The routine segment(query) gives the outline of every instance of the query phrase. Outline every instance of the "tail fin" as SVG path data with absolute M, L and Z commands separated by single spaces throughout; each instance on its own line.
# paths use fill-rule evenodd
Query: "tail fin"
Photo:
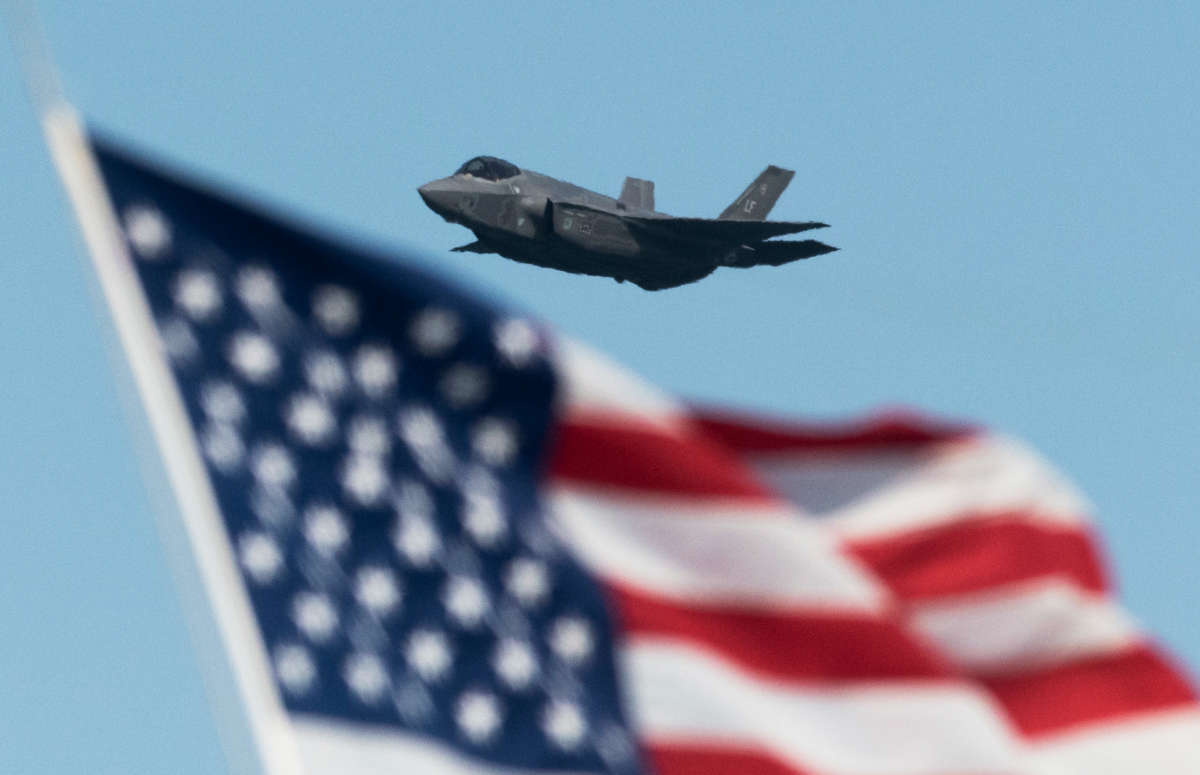
M 719 219 L 738 220 L 764 220 L 793 177 L 794 172 L 771 165 L 758 176 L 743 193 L 720 214 Z
M 654 183 L 648 180 L 626 177 L 621 194 L 618 201 L 628 207 L 650 211 L 654 211 Z

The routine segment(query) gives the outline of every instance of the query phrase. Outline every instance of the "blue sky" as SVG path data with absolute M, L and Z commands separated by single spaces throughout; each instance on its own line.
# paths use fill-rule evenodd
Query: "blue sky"
M 1129 607 L 1187 663 L 1200 667 L 1198 527 L 1194 489 L 1200 465 L 1200 217 L 1199 91 L 1194 84 L 1200 9 L 1195 3 L 1118 4 L 780 4 L 508 3 L 485 9 L 469 4 L 208 2 L 39 3 L 69 94 L 93 122 L 137 144 L 337 230 L 418 252 L 423 260 L 601 347 L 661 385 L 691 398 L 807 417 L 842 417 L 879 405 L 905 404 L 985 423 L 1031 441 L 1090 494 Z M 0 526 L 0 772 L 214 772 L 223 766 L 213 721 L 160 543 L 78 243 L 9 51 L 0 55 L 0 354 L 0 489 L 7 511 Z M 798 171 L 775 215 L 834 224 L 822 237 L 842 252 L 783 268 L 719 272 L 698 284 L 660 293 L 447 250 L 471 237 L 425 210 L 413 188 L 484 152 L 615 195 L 625 175 L 654 179 L 660 209 L 683 215 L 716 215 L 767 162 Z

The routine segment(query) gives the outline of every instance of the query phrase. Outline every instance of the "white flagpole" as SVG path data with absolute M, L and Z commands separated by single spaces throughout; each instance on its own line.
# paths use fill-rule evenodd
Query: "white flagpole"
M 162 350 L 149 305 L 141 286 L 87 136 L 73 108 L 63 98 L 46 44 L 38 29 L 33 9 L 24 3 L 8 2 L 11 31 L 21 59 L 50 153 L 79 223 L 91 261 L 159 450 L 209 603 L 228 656 L 264 775 L 303 775 L 303 768 L 288 718 L 272 676 L 268 654 L 250 604 L 203 460 L 180 394 Z

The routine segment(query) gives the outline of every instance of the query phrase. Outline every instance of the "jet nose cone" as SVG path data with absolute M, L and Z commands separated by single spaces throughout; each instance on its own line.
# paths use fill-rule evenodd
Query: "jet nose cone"
M 439 179 L 418 187 L 418 193 L 429 208 L 449 221 L 455 210 L 455 203 L 459 193 L 448 179 Z

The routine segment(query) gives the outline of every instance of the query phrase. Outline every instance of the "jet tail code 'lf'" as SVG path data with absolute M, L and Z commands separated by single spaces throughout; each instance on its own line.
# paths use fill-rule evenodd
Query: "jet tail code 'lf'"
M 770 165 L 747 188 L 747 189 L 720 214 L 719 219 L 742 220 L 764 220 L 794 176 L 794 171 Z

